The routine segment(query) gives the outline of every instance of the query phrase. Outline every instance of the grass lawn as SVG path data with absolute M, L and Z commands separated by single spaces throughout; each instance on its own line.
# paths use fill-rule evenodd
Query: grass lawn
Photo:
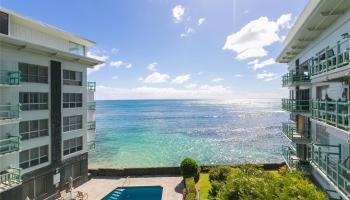
M 204 199 L 208 199 L 209 193 L 210 188 L 211 190 L 211 186 L 209 180 L 209 174 L 207 173 L 201 173 L 200 175 L 200 179 L 198 183 L 197 182 L 197 187 L 200 191 L 200 198 L 206 200 Z

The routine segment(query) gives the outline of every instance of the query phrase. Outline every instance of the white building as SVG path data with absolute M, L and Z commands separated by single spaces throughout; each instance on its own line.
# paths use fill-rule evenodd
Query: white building
M 289 99 L 282 99 L 282 108 L 290 112 L 290 121 L 283 125 L 283 131 L 291 141 L 291 145 L 283 149 L 283 155 L 288 165 L 291 169 L 299 168 L 304 169 L 333 199 L 350 199 L 350 171 L 349 150 L 350 118 L 349 84 L 350 76 L 350 0 L 311 0 L 308 4 L 294 25 L 284 42 L 285 46 L 277 60 L 281 63 L 287 63 L 289 72 L 283 76 L 282 86 L 289 87 Z
M 95 133 L 95 123 L 94 114 L 95 106 L 94 99 L 95 83 L 87 83 L 87 69 L 103 62 L 85 56 L 88 48 L 94 45 L 94 42 L 81 38 L 53 27 L 22 16 L 0 7 L 0 199 L 22 200 L 27 196 L 31 199 L 40 199 L 53 198 L 56 193 L 65 188 L 69 177 L 73 177 L 75 186 L 81 184 L 87 180 L 88 168 L 88 150 L 92 146 Z

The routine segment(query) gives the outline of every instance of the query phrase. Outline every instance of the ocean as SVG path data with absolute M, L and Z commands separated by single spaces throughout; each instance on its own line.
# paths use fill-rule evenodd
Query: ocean
M 213 164 L 254 163 L 265 163 L 282 162 L 281 145 L 287 145 L 288 141 L 281 131 L 281 123 L 288 120 L 288 113 L 281 111 L 279 99 L 241 99 L 239 100 L 130 100 L 97 101 L 96 120 L 96 148 L 89 153 L 89 168 L 128 168 L 178 166 L 182 159 L 186 157 L 191 157 L 200 163 L 208 165 Z

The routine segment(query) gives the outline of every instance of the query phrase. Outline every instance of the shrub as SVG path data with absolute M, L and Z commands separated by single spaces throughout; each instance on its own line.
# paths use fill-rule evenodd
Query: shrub
M 227 176 L 229 175 L 232 168 L 228 166 L 221 166 L 213 168 L 209 171 L 209 180 L 211 181 L 215 181 L 213 180 L 218 181 L 225 182 L 227 180 Z
M 321 191 L 317 190 L 316 186 L 311 183 L 303 176 L 301 172 L 285 172 L 281 173 L 275 172 L 268 172 L 252 167 L 245 167 L 233 169 L 227 177 L 226 183 L 220 186 L 216 196 L 214 199 L 219 200 L 230 200 L 235 199 L 239 200 L 252 199 L 277 199 L 281 200 L 298 199 L 326 200 L 327 196 Z
M 196 161 L 190 158 L 185 158 L 181 163 L 180 167 L 181 175 L 185 178 L 194 177 L 195 182 L 198 182 L 199 178 L 200 171 L 200 167 L 196 162 Z
M 196 193 L 188 193 L 187 195 L 186 193 L 185 200 L 196 200 Z
M 195 200 L 197 195 L 197 191 L 195 185 L 195 181 L 193 177 L 189 177 L 191 178 L 185 178 L 184 181 L 186 189 L 186 191 L 185 200 Z

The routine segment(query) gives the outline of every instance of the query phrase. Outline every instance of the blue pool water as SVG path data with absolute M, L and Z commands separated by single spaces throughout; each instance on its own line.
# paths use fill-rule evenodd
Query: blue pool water
M 282 134 L 281 123 L 288 120 L 288 113 L 281 111 L 281 99 L 245 99 L 228 101 L 216 100 L 129 100 L 97 101 L 96 120 L 96 149 L 89 153 L 89 168 L 119 168 L 152 167 L 178 166 L 182 159 L 188 156 L 193 158 L 202 164 L 217 164 L 273 162 L 282 162 L 281 146 L 289 144 L 287 138 Z
M 144 187 L 119 187 L 114 190 L 102 199 L 103 200 L 161 200 L 162 198 L 162 194 L 163 188 L 159 186 L 148 186 Z

